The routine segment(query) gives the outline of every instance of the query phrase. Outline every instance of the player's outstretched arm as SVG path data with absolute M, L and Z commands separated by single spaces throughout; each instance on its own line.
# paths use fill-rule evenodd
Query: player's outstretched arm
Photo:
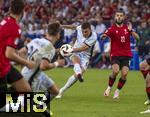
M 27 51 L 28 51 L 26 47 L 24 47 L 19 50 L 18 51 L 19 56 L 24 57 L 22 58 L 27 58 L 26 54 L 27 56 Z
M 7 46 L 6 48 L 5 55 L 7 58 L 20 64 L 27 66 L 29 68 L 34 68 L 35 64 L 33 61 L 29 61 L 23 58 L 18 55 L 17 55 L 16 51 L 13 47 Z
M 60 66 L 64 66 L 65 62 L 64 60 L 58 60 L 53 63 L 50 63 L 49 60 L 48 60 L 44 58 L 44 60 L 43 58 L 40 64 L 40 69 L 43 71 L 47 70 Z
M 81 52 L 86 50 L 89 49 L 89 46 L 85 44 L 81 47 L 77 48 L 73 48 L 73 51 L 71 52 Z
M 71 30 L 76 30 L 76 26 L 74 25 L 61 25 L 62 28 L 73 29 Z

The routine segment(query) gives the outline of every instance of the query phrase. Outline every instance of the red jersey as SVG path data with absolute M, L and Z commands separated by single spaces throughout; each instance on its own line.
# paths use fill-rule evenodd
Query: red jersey
M 131 34 L 127 27 L 127 25 L 124 25 L 120 27 L 115 26 L 117 25 L 112 25 L 109 29 L 108 27 L 108 31 L 107 29 L 104 34 L 106 34 L 108 37 L 109 35 L 109 37 L 111 41 L 111 51 L 110 53 L 111 57 L 114 56 L 123 56 L 132 57 L 131 49 L 130 44 L 130 36 Z
M 14 18 L 10 17 L 7 17 L 3 19 L 0 23 L 0 78 L 3 77 L 5 77 L 8 73 L 11 67 L 10 61 L 7 57 L 6 59 L 5 53 L 7 45 L 8 46 L 12 46 L 10 47 L 16 48 L 19 41 L 21 31 L 19 26 Z

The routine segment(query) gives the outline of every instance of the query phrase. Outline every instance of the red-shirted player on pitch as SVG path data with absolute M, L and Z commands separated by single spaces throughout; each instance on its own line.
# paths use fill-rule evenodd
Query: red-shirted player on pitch
M 139 39 L 139 36 L 132 30 L 132 26 L 131 23 L 125 24 L 124 23 L 125 17 L 125 13 L 121 10 L 117 10 L 119 11 L 116 11 L 114 19 L 115 21 L 114 25 L 113 25 L 104 32 L 101 37 L 103 39 L 108 36 L 110 38 L 111 42 L 111 50 L 110 54 L 112 67 L 112 73 L 109 77 L 109 81 L 108 86 L 104 93 L 104 96 L 109 96 L 113 85 L 120 70 L 121 70 L 121 77 L 119 80 L 117 88 L 115 91 L 113 98 L 119 98 L 119 92 L 125 84 L 127 75 L 129 70 L 129 61 L 132 56 L 130 45 L 130 35 L 133 35 L 135 39 Z
M 150 56 L 142 62 L 140 64 L 140 70 L 142 73 L 146 83 L 144 84 L 146 84 L 146 88 L 145 89 L 147 90 L 145 90 L 147 94 L 148 100 L 143 104 L 148 105 L 150 105 Z M 139 112 L 142 114 L 150 113 L 150 108 L 149 108 L 145 111 Z
M 18 92 L 30 92 L 31 90 L 30 85 L 27 83 L 18 70 L 13 67 L 10 63 L 10 61 L 14 61 L 24 65 L 30 68 L 34 67 L 34 66 L 33 62 L 25 60 L 18 55 L 17 54 L 16 50 L 17 44 L 19 40 L 21 32 L 20 28 L 18 24 L 19 21 L 22 16 L 24 7 L 24 2 L 21 0 L 12 0 L 11 4 L 10 5 L 10 15 L 2 20 L 0 23 L 0 97 L 1 95 L 0 102 L 0 107 L 4 106 L 4 105 L 6 102 L 2 97 L 3 92 L 7 91 L 7 83 L 12 85 L 13 88 Z M 6 100 L 6 97 L 5 98 Z

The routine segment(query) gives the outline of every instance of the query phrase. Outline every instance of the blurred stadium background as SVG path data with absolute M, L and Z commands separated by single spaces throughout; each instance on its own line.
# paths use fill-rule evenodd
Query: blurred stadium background
M 130 67 L 131 70 L 139 70 L 139 64 L 144 58 L 150 54 L 150 0 L 25 0 L 26 5 L 21 23 L 20 23 L 22 30 L 22 36 L 18 48 L 22 47 L 29 42 L 34 39 L 44 36 L 48 23 L 58 21 L 62 24 L 69 24 L 78 25 L 84 21 L 88 21 L 91 22 L 93 29 L 97 32 L 98 38 L 94 50 L 90 65 L 90 69 L 85 73 L 85 83 L 79 85 L 79 83 L 69 90 L 66 94 L 62 100 L 56 100 L 52 102 L 52 108 L 55 117 L 133 117 L 140 117 L 139 112 L 145 108 L 143 104 L 146 98 L 144 90 L 144 80 L 139 77 L 143 76 L 137 71 L 130 71 L 128 78 L 128 83 L 125 87 L 121 93 L 121 100 L 115 101 L 110 98 L 105 99 L 102 95 L 106 85 L 107 85 L 107 77 L 110 72 L 109 51 L 110 47 L 109 40 L 101 41 L 100 36 L 113 22 L 113 16 L 114 12 L 118 9 L 123 9 L 127 16 L 125 21 L 131 21 L 133 25 L 134 30 L 136 30 L 140 36 L 140 41 L 138 42 L 134 41 L 133 37 L 131 37 L 131 45 L 133 56 Z M 59 68 L 47 72 L 50 76 L 54 77 L 54 79 L 59 86 L 63 86 L 63 85 L 72 72 L 71 68 Z M 76 36 L 76 31 L 66 29 L 62 29 L 61 34 L 61 40 L 56 43 L 55 47 L 58 48 L 65 43 L 73 43 Z M 10 0 L 0 0 L 0 20 L 8 14 Z M 144 117 L 149 117 L 145 115 Z M 99 70 L 104 69 L 106 70 Z
M 109 40 L 101 41 L 100 36 L 113 22 L 113 16 L 114 12 L 118 9 L 123 9 L 127 16 L 127 21 L 131 21 L 133 25 L 133 28 L 137 31 L 140 36 L 141 40 L 138 42 L 134 41 L 133 37 L 131 37 L 131 46 L 133 53 L 133 58 L 131 62 L 131 69 L 135 70 L 139 69 L 138 63 L 147 55 L 149 54 L 150 50 L 150 0 L 25 0 L 26 6 L 24 11 L 24 15 L 21 22 L 22 32 L 22 37 L 20 42 L 19 47 L 20 48 L 29 41 L 39 37 L 43 36 L 46 30 L 47 24 L 54 21 L 59 21 L 63 24 L 71 24 L 78 25 L 84 21 L 88 21 L 92 23 L 93 28 L 97 33 L 98 36 L 97 43 L 94 50 L 93 58 L 91 62 L 91 66 L 103 69 L 106 68 L 110 68 L 109 63 Z M 73 41 L 76 37 L 76 32 L 68 29 L 62 29 L 61 36 L 61 42 L 56 43 L 55 47 L 58 48 L 64 43 L 73 43 Z M 0 13 L 0 20 L 8 14 L 10 0 L 1 0 Z

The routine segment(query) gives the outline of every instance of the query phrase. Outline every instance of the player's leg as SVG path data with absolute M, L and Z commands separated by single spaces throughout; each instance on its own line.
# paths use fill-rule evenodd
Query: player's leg
M 143 104 L 148 105 L 150 104 L 150 73 L 148 73 L 146 79 L 146 91 L 148 98 L 148 100 Z M 148 109 L 139 113 L 143 114 L 150 113 L 150 109 L 148 108 Z
M 13 88 L 15 92 L 31 92 L 31 90 L 30 86 L 26 80 L 25 82 L 25 80 L 19 71 L 13 67 L 11 67 L 10 72 L 7 74 L 6 79 L 7 77 L 7 82 L 9 85 L 10 83 Z M 24 104 L 24 96 L 20 95 L 19 95 L 18 99 L 19 97 L 22 101 L 21 100 L 22 104 L 21 105 L 27 106 L 25 105 Z M 5 106 L 3 109 L 5 110 Z M 16 108 L 18 107 L 13 107 Z M 19 103 L 20 105 L 20 102 Z M 6 105 L 7 107 L 7 104 Z
M 150 58 L 148 58 L 148 59 L 143 61 L 143 62 L 140 63 L 140 70 L 143 75 L 144 79 L 146 79 L 146 77 L 149 71 L 150 71 L 150 67 L 149 62 L 150 64 Z
M 71 56 L 71 60 L 74 66 L 73 68 L 75 75 L 76 79 L 77 77 L 79 81 L 82 82 L 83 82 L 82 75 L 82 69 L 80 63 L 81 62 L 80 59 L 82 59 L 78 56 L 74 54 L 74 55 Z
M 148 98 L 147 103 L 144 104 L 149 105 L 150 103 L 150 71 L 147 75 L 146 80 L 146 90 L 147 96 Z
M 36 80 L 37 78 L 38 81 L 33 80 L 32 86 L 33 85 L 35 86 L 32 87 L 34 92 L 44 91 L 45 92 L 50 92 L 50 100 L 52 100 L 57 94 L 58 96 L 59 90 L 59 89 L 53 80 L 44 73 L 42 72 L 37 76 Z
M 65 91 L 76 83 L 78 79 L 77 76 L 78 78 L 77 74 L 75 74 L 71 76 L 68 80 L 66 84 L 61 88 L 57 97 L 55 98 L 61 98 L 63 94 Z M 82 71 L 81 74 L 83 74 L 87 68 L 89 63 L 89 59 L 85 57 L 81 57 L 80 59 L 80 63 Z M 81 76 L 82 78 L 83 80 L 83 76 Z
M 113 99 L 114 98 L 119 98 L 119 93 L 121 89 L 122 89 L 126 82 L 127 75 L 129 71 L 129 64 L 130 58 L 126 57 L 123 57 L 120 62 L 122 63 L 120 64 L 121 70 L 121 78 L 120 78 L 118 83 L 117 88 L 115 91 Z
M 0 78 L 0 112 L 1 110 L 2 112 L 1 108 L 5 106 L 6 104 L 6 96 L 5 92 L 7 91 L 7 81 L 5 77 L 4 78 Z
M 119 64 L 120 64 L 119 60 L 115 57 L 112 57 L 111 63 L 112 65 L 112 73 L 109 77 L 108 86 L 104 93 L 104 96 L 109 96 L 112 88 L 114 84 L 115 81 L 120 69 Z
M 52 79 L 49 77 L 43 72 L 39 72 L 38 76 L 37 74 L 32 83 L 32 89 L 34 92 L 38 92 L 42 91 L 42 92 L 44 91 L 47 98 L 48 99 L 44 102 L 46 103 L 48 107 L 44 113 L 43 114 L 47 117 L 47 116 L 51 116 L 54 114 L 48 109 L 50 109 L 49 106 L 50 100 L 51 102 L 53 98 L 59 93 L 59 89 Z
M 56 97 L 57 99 L 58 97 L 58 99 L 62 97 L 63 93 L 77 82 L 78 79 L 74 76 L 76 75 L 71 75 L 73 76 L 70 76 L 68 80 L 64 86 L 60 89 L 59 93 Z
M 149 79 L 150 75 L 150 58 L 148 58 L 148 59 L 143 61 L 143 62 L 140 63 L 140 71 L 141 71 L 146 82 L 146 91 L 148 98 L 149 99 L 145 102 L 144 103 L 145 105 L 149 105 L 150 103 L 149 94 L 150 96 L 150 77 Z
M 31 92 L 31 88 L 27 81 L 26 81 L 18 70 L 12 67 L 11 70 L 7 76 L 8 83 L 11 84 L 14 89 L 18 92 Z

